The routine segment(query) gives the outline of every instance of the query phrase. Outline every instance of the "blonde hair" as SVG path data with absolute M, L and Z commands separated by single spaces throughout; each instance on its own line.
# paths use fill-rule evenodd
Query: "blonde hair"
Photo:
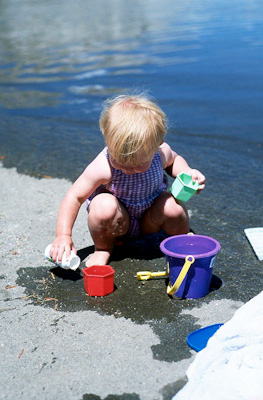
M 144 95 L 120 95 L 112 100 L 108 100 L 100 118 L 100 127 L 102 132 L 111 157 L 116 161 L 122 165 L 129 164 L 134 167 L 143 163 L 146 157 L 155 153 L 162 142 L 166 133 L 166 117 L 164 113 L 154 102 Z

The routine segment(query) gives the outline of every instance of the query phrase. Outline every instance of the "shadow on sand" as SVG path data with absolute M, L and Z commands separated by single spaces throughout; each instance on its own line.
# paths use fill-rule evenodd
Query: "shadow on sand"
M 119 261 L 127 258 L 131 258 L 149 260 L 160 258 L 164 256 L 160 249 L 160 243 L 169 236 L 162 231 L 151 235 L 144 236 L 142 239 L 134 240 L 128 240 L 121 245 L 116 245 L 111 256 L 110 261 Z M 94 252 L 94 245 L 87 247 L 79 250 L 77 253 L 82 262 L 89 255 Z

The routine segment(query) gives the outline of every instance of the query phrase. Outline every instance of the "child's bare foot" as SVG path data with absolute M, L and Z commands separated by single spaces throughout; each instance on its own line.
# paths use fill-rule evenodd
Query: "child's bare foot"
M 95 265 L 107 265 L 108 262 L 111 254 L 109 251 L 99 250 L 95 250 L 95 252 L 89 256 L 88 260 L 86 261 L 85 266 L 88 267 Z

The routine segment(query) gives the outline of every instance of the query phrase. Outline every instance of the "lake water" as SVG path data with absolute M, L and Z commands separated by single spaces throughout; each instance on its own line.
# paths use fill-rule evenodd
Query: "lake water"
M 102 102 L 108 97 L 127 89 L 149 92 L 166 112 L 169 122 L 168 142 L 187 159 L 190 165 L 199 169 L 207 176 L 207 187 L 204 193 L 192 199 L 190 205 L 193 217 L 193 228 L 200 233 L 210 234 L 223 243 L 222 262 L 228 266 L 221 273 L 227 280 L 232 273 L 238 271 L 240 280 L 222 289 L 221 294 L 244 299 L 244 291 L 251 297 L 259 288 L 258 274 L 263 274 L 244 236 L 243 229 L 250 226 L 262 226 L 263 171 L 262 167 L 263 87 L 263 2 L 254 0 L 192 0 L 186 1 L 160 0 L 66 0 L 62 2 L 27 0 L 1 0 L 0 5 L 0 116 L 1 155 L 5 167 L 15 166 L 19 172 L 37 176 L 47 175 L 75 180 L 85 167 L 103 147 L 104 143 L 97 125 Z M 248 259 L 244 267 L 244 250 Z M 246 286 L 247 276 L 250 280 L 250 287 Z
M 212 1 L 136 0 L 82 0 L 57 2 L 28 0 L 8 0 L 0 2 L 0 80 L 1 152 L 6 166 L 13 165 L 25 173 L 66 177 L 74 180 L 104 144 L 98 128 L 98 119 L 104 99 L 127 88 L 139 91 L 146 90 L 155 97 L 168 116 L 170 129 L 167 141 L 187 157 L 193 157 L 194 164 L 201 169 L 207 169 L 207 154 L 210 148 L 224 151 L 230 147 L 233 164 L 240 158 L 239 152 L 254 152 L 256 157 L 262 155 L 263 94 L 263 5 L 261 1 Z

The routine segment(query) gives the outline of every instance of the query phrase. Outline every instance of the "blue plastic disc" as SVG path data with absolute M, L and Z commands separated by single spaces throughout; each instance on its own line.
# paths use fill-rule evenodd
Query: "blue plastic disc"
M 224 324 L 220 323 L 216 324 L 205 327 L 192 332 L 187 337 L 187 344 L 193 349 L 198 352 L 206 347 L 207 343 L 211 336 L 213 336 L 216 331 Z

